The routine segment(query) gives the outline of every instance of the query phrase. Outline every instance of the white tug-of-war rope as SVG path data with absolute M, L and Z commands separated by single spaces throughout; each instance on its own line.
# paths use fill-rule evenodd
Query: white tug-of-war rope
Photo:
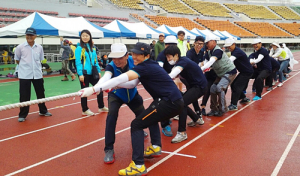
M 74 93 L 72 93 L 61 95 L 51 97 L 40 99 L 29 101 L 18 103 L 2 106 L 0 106 L 0 111 L 4 111 L 4 110 L 17 108 L 22 107 L 28 106 L 36 104 L 44 103 L 49 101 L 53 101 L 66 98 L 80 96 L 80 93 L 76 92 Z

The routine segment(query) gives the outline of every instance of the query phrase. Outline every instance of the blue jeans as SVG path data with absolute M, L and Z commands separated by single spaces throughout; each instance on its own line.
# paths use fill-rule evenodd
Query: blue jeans
M 283 80 L 283 70 L 286 70 L 288 66 L 289 62 L 289 59 L 283 61 L 279 61 L 280 65 L 280 68 L 278 72 L 279 74 L 279 82 L 282 82 Z

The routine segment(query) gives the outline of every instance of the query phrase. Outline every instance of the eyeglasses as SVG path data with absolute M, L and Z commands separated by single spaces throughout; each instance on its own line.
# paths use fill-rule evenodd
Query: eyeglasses
M 186 35 L 182 34 L 177 36 L 181 36 L 184 37 Z
M 200 46 L 205 44 L 203 43 L 194 43 L 195 45 L 199 45 Z

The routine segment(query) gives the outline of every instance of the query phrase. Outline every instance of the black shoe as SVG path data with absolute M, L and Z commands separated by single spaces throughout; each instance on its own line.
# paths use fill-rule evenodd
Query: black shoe
M 242 104 L 248 103 L 252 101 L 248 98 L 247 97 L 243 98 L 240 102 Z
M 205 115 L 210 116 L 216 116 L 217 113 L 218 115 L 218 111 L 215 111 L 211 110 L 210 112 Z
M 52 114 L 48 112 L 44 113 L 39 113 L 40 116 L 52 116 Z
M 214 116 L 220 117 L 223 116 L 224 113 L 220 111 L 218 111 Z

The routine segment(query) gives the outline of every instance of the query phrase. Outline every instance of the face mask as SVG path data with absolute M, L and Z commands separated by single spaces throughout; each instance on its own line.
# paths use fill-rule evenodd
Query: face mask
M 175 65 L 176 62 L 173 60 L 169 60 L 171 61 L 168 61 L 170 65 Z

